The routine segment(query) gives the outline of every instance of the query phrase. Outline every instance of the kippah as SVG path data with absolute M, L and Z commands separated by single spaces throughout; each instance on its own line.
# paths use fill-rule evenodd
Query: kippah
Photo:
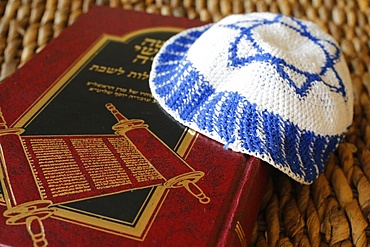
M 150 73 L 149 84 L 153 95 L 163 109 L 176 120 L 184 125 L 221 143 L 227 148 L 260 158 L 288 175 L 300 183 L 311 184 L 322 172 L 330 154 L 335 151 L 352 122 L 353 114 L 353 91 L 348 67 L 335 40 L 314 23 L 278 14 L 267 13 L 233 14 L 216 23 L 185 30 L 170 38 L 162 47 L 154 59 Z

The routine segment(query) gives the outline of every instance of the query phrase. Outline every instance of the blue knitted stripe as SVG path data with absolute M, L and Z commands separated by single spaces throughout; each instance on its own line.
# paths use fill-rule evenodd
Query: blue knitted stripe
M 213 94 L 215 90 L 207 83 L 203 83 L 205 84 L 200 87 L 195 91 L 193 88 L 189 89 L 193 91 L 193 92 L 186 100 L 192 104 L 186 104 L 182 105 L 183 109 L 180 113 L 180 117 L 185 120 L 190 122 L 193 118 L 194 114 L 196 114 L 203 105 L 209 98 L 209 96 Z
M 319 164 L 322 163 L 324 157 L 323 154 L 325 149 L 326 143 L 320 138 L 315 138 L 314 141 L 314 145 L 313 147 L 315 151 L 313 156 L 315 163 Z
M 226 98 L 222 104 L 220 111 L 217 118 L 217 122 L 218 132 L 221 138 L 227 143 L 233 143 L 235 140 L 235 135 L 234 133 L 236 125 L 235 119 L 239 119 L 236 115 L 237 107 L 238 109 L 238 104 L 241 98 L 241 97 L 238 93 L 234 92 L 229 93 L 225 95 Z
M 167 84 L 161 83 L 163 85 L 157 86 L 157 88 L 155 90 L 158 95 L 162 98 L 164 98 L 172 92 L 173 86 L 172 84 L 168 83 Z M 170 76 L 164 76 L 164 78 L 169 77 L 169 81 L 168 79 L 169 82 L 171 78 Z M 162 80 L 162 82 L 167 82 L 164 80 Z
M 302 130 L 297 126 L 289 121 L 281 119 L 280 115 L 268 113 L 265 110 L 262 115 L 263 116 L 264 130 L 266 140 L 263 142 L 267 144 L 267 149 L 262 149 L 262 153 L 269 153 L 276 164 L 280 164 L 284 167 L 289 166 L 292 172 L 298 176 L 303 177 L 306 182 L 311 182 L 324 170 L 324 166 L 330 155 L 336 148 L 344 137 L 345 134 L 329 136 L 315 135 L 314 132 Z M 300 163 L 299 159 L 303 161 L 303 167 Z M 285 153 L 281 152 L 280 148 L 284 149 Z
M 207 25 L 192 29 L 189 30 L 191 31 L 187 33 L 186 37 L 189 39 L 193 39 L 193 40 L 192 44 L 196 40 L 206 31 L 214 25 L 215 24 L 209 24 Z M 181 37 L 185 37 L 184 36 L 180 36 L 180 39 L 181 41 Z M 179 40 L 179 39 L 175 39 L 178 40 Z
M 205 27 L 201 27 L 196 29 L 190 29 L 190 31 L 186 33 L 186 35 L 181 34 L 181 35 L 174 36 L 175 40 L 172 42 L 167 43 L 166 51 L 185 52 L 189 49 L 190 45 L 194 43 L 205 31 L 209 29 L 209 25 Z
M 174 73 L 159 74 L 153 81 L 156 86 L 156 93 L 162 97 L 166 99 L 165 104 L 171 109 L 179 112 L 181 118 L 185 120 L 191 120 L 196 112 L 197 108 L 201 107 L 208 97 L 214 93 L 214 89 L 207 82 L 203 81 L 203 85 L 199 86 L 195 92 L 195 85 L 199 83 L 199 79 L 201 76 L 197 71 L 193 70 L 189 71 L 190 63 L 185 60 L 181 65 L 177 67 Z M 177 85 L 181 75 L 182 84 Z M 161 72 L 158 68 L 157 73 Z
M 182 113 L 185 106 L 185 105 L 190 104 L 194 109 L 194 102 L 189 101 L 191 100 L 189 99 L 197 97 L 194 95 L 195 91 L 194 88 L 197 83 L 198 85 L 199 79 L 199 73 L 194 70 L 192 70 L 187 72 L 184 78 L 182 78 L 182 83 L 172 89 L 173 94 L 167 99 L 166 100 L 166 105 L 171 109 L 175 111 L 179 111 L 180 117 Z M 175 84 L 176 82 L 177 81 L 172 81 L 174 82 L 170 84 Z M 185 73 L 179 72 L 183 75 Z
M 284 130 L 285 130 L 284 137 L 285 135 L 284 144 L 284 149 L 285 154 L 289 154 L 290 164 L 291 169 L 293 173 L 297 174 L 299 176 L 303 176 L 300 157 L 299 158 L 298 146 L 300 145 L 299 134 L 299 129 L 295 126 L 292 124 L 287 124 Z
M 154 79 L 153 78 L 153 83 L 156 87 L 155 91 L 160 97 L 169 99 L 165 102 L 169 104 L 171 109 L 175 109 L 179 107 L 179 105 L 173 97 L 168 98 L 173 92 L 176 96 L 176 92 L 174 90 L 177 84 L 180 80 L 180 76 L 184 75 L 190 64 L 189 62 L 184 59 L 185 57 L 184 55 L 188 50 L 191 44 L 195 42 L 196 39 L 200 37 L 203 32 L 209 29 L 212 26 L 210 25 L 202 27 L 189 31 L 186 36 L 177 36 L 174 42 L 168 44 L 165 48 L 164 52 L 160 53 L 158 57 L 158 62 L 155 68 L 156 75 Z M 180 90 L 180 94 L 183 100 L 185 97 L 185 92 Z M 181 90 L 186 88 L 181 87 L 177 89 Z M 199 74 L 195 75 L 192 76 L 199 76 Z
M 216 125 L 215 126 L 215 121 L 217 117 L 216 108 L 216 104 L 220 102 L 223 96 L 223 94 L 216 94 L 206 102 L 203 104 L 202 109 L 197 116 L 195 120 L 195 122 L 199 128 L 201 130 L 209 132 L 213 132 Z
M 162 87 L 162 86 L 170 84 L 173 86 L 174 86 L 177 81 L 178 83 L 179 77 L 179 76 L 183 76 L 177 72 L 182 72 L 188 67 L 184 67 L 184 65 L 179 63 L 174 71 L 176 72 L 170 73 L 166 72 L 166 66 L 160 66 L 160 69 L 164 69 L 162 73 L 162 70 L 157 70 L 157 74 L 155 79 L 153 81 L 158 88 Z
M 283 140 L 281 134 L 285 132 L 284 126 L 284 122 L 279 115 L 272 114 L 265 110 L 262 113 L 263 128 L 265 136 L 265 140 L 266 146 L 266 150 L 263 152 L 269 153 L 275 163 L 280 164 L 286 166 L 286 159 L 283 154 L 281 150 L 283 147 Z
M 260 112 L 256 108 L 256 104 L 252 104 L 245 100 L 244 99 L 242 112 L 241 114 L 242 118 L 240 119 L 241 123 L 239 131 L 239 136 L 244 137 L 245 142 L 241 144 L 244 149 L 248 150 L 253 153 L 257 153 L 262 154 L 265 147 L 261 138 L 257 131 L 259 128 L 259 124 L 262 120 Z
M 157 84 L 154 84 L 158 87 L 165 86 L 163 85 L 169 84 L 170 80 L 174 77 L 178 77 L 180 75 L 177 73 L 172 73 L 164 72 L 156 75 L 155 83 Z M 176 69 L 179 70 L 183 67 L 182 66 L 181 64 L 179 65 L 177 65 Z M 161 66 L 161 68 L 165 68 L 165 66 Z
M 181 66 L 178 62 L 176 63 L 162 63 L 157 66 L 157 71 L 174 71 L 178 70 L 179 66 Z M 160 80 L 164 82 L 174 75 L 174 73 L 164 72 L 165 73 L 158 74 L 157 77 L 167 76 L 167 78 L 161 78 Z
M 242 96 L 234 92 L 220 92 L 213 95 L 212 99 L 204 103 L 197 116 L 196 123 L 200 131 L 215 132 L 221 137 L 224 143 L 231 143 L 238 140 L 242 141 L 241 147 L 247 150 L 249 154 L 269 155 L 277 166 L 285 167 L 289 167 L 293 173 L 300 177 L 304 178 L 305 182 L 312 182 L 323 170 L 330 153 L 333 152 L 345 135 L 324 136 L 316 135 L 311 131 L 302 130 L 297 126 L 289 121 L 281 119 L 281 116 L 264 111 L 262 113 L 257 110 L 255 105 L 250 103 Z M 234 137 L 236 123 L 231 120 L 236 118 L 237 106 L 239 102 L 243 102 L 239 128 L 238 132 L 239 136 Z M 216 105 L 224 100 L 221 112 L 216 112 Z M 186 116 L 179 111 L 180 116 Z M 261 126 L 257 123 L 263 122 Z M 264 130 L 257 130 L 262 127 Z M 258 132 L 263 133 L 262 137 Z M 185 118 L 188 121 L 192 119 Z M 323 151 L 326 147 L 327 151 Z
M 313 154 L 315 138 L 316 138 L 313 132 L 312 131 L 308 132 L 306 131 L 301 133 L 301 136 L 299 144 L 299 153 L 301 154 L 300 158 L 301 158 L 303 164 L 313 164 L 313 165 L 307 166 L 304 167 L 307 181 L 313 181 L 316 177 L 318 172 L 316 168 L 318 167 L 314 166 L 312 166 L 315 164 L 315 160 L 313 158 Z M 318 166 L 319 168 L 322 166 Z
M 161 54 L 160 53 L 159 58 L 161 62 L 157 65 L 156 70 L 160 71 L 164 71 L 167 69 L 165 68 L 161 68 L 162 65 L 168 66 L 170 61 L 171 62 L 174 64 L 178 64 L 181 59 L 183 58 L 183 54 L 171 53 L 167 53 L 165 54 Z
M 180 76 L 182 76 L 184 72 L 188 69 L 190 65 L 189 63 L 185 63 L 185 66 L 184 64 L 180 64 L 173 73 L 165 73 L 161 74 L 159 73 L 164 72 L 157 69 L 156 71 L 158 74 L 153 80 L 153 82 L 156 87 L 155 91 L 159 96 L 163 98 L 167 98 L 172 93 L 176 94 L 178 92 L 174 92 L 174 87 L 175 89 L 176 85 L 180 80 Z
M 188 43 L 189 44 L 192 44 L 194 41 L 190 39 L 187 39 L 183 37 L 180 38 L 180 39 L 173 43 L 170 43 L 166 48 L 166 49 L 168 52 L 172 51 L 178 53 L 186 53 L 188 51 L 189 47 Z

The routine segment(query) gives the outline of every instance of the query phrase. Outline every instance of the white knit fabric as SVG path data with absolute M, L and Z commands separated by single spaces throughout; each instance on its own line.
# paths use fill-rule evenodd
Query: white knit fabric
M 313 23 L 285 16 L 268 13 L 254 13 L 241 15 L 230 15 L 217 23 L 187 30 L 171 38 L 161 49 L 154 60 L 150 78 L 150 85 L 153 94 L 163 108 L 179 122 L 224 144 L 231 149 L 261 158 L 301 183 L 310 183 L 323 171 L 326 160 L 339 144 L 352 121 L 353 109 L 353 95 L 350 76 L 347 66 L 335 40 Z

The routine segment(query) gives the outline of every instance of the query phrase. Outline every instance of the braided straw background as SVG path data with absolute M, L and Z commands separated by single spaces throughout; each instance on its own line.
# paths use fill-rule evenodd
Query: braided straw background
M 354 123 L 348 133 L 345 141 L 330 159 L 324 174 L 310 186 L 301 186 L 278 171 L 273 171 L 253 233 L 251 246 L 367 246 L 370 242 L 370 97 L 370 5 L 368 0 L 243 0 L 102 0 L 13 0 L 9 1 L 0 1 L 0 80 L 2 81 L 20 67 L 66 27 L 71 24 L 83 13 L 96 4 L 161 14 L 186 17 L 192 19 L 196 18 L 206 21 L 217 21 L 224 16 L 234 13 L 246 13 L 256 11 L 264 11 L 277 12 L 303 19 L 308 19 L 318 24 L 338 40 L 349 66 L 355 90 L 355 110 Z

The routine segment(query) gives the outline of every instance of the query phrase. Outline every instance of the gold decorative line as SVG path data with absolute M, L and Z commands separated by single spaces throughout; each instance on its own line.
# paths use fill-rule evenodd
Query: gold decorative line
M 188 130 L 188 128 L 185 128 L 182 133 L 178 140 L 173 149 L 174 150 L 178 153 L 177 150 L 181 147 L 179 147 L 181 144 L 183 140 L 185 135 L 187 134 Z
M 149 188 L 151 189 L 147 196 L 138 210 L 139 213 L 137 215 L 136 214 L 134 219 L 132 219 L 132 222 L 121 220 L 106 216 L 102 216 L 101 214 L 98 214 L 75 208 L 72 208 L 63 204 L 54 204 L 58 209 L 65 209 L 71 212 L 79 214 L 86 216 L 92 217 L 99 220 L 99 221 L 103 220 L 108 221 L 115 223 L 122 224 L 132 227 L 134 227 L 137 223 L 139 219 L 140 213 L 141 215 L 143 211 L 144 212 L 145 207 L 148 203 L 151 198 L 152 195 L 156 196 L 158 192 L 159 191 L 155 191 L 155 188 L 151 186 L 143 187 L 145 188 Z M 123 192 L 119 192 L 117 193 L 121 193 Z M 95 197 L 90 197 L 93 198 Z
M 1 110 L 1 107 L 0 109 L 0 129 L 5 129 L 9 128 L 7 126 L 7 124 Z
M 187 129 L 186 133 L 184 133 L 182 141 L 177 150 L 177 153 L 182 157 L 185 159 L 189 153 L 189 152 L 194 144 L 197 137 L 198 137 L 198 133 L 195 131 L 191 129 Z
M 94 214 L 87 214 L 87 212 L 80 212 L 75 209 L 71 210 L 71 209 L 63 205 L 59 205 L 56 211 L 52 217 L 63 221 L 90 228 L 113 234 L 140 241 L 144 240 L 153 222 L 156 217 L 158 212 L 161 207 L 167 196 L 168 192 L 164 186 L 159 186 L 152 189 L 154 194 L 149 198 L 149 203 L 138 220 L 135 226 L 131 226 L 126 224 L 126 222 L 121 222 L 113 219 L 109 219 L 112 221 L 107 221 L 99 215 L 95 215 L 99 217 L 94 217 Z
M 247 247 L 247 242 L 246 238 L 245 233 L 241 224 L 238 220 L 235 227 L 235 230 L 238 237 L 242 247 Z
M 15 197 L 12 190 L 10 182 L 8 177 L 7 172 L 6 164 L 1 143 L 0 144 L 0 179 L 2 186 L 2 190 L 5 198 L 4 198 L 8 209 L 9 208 L 10 208 L 13 201 L 13 205 L 16 205 L 16 202 Z M 6 184 L 8 184 L 9 188 L 7 190 Z

